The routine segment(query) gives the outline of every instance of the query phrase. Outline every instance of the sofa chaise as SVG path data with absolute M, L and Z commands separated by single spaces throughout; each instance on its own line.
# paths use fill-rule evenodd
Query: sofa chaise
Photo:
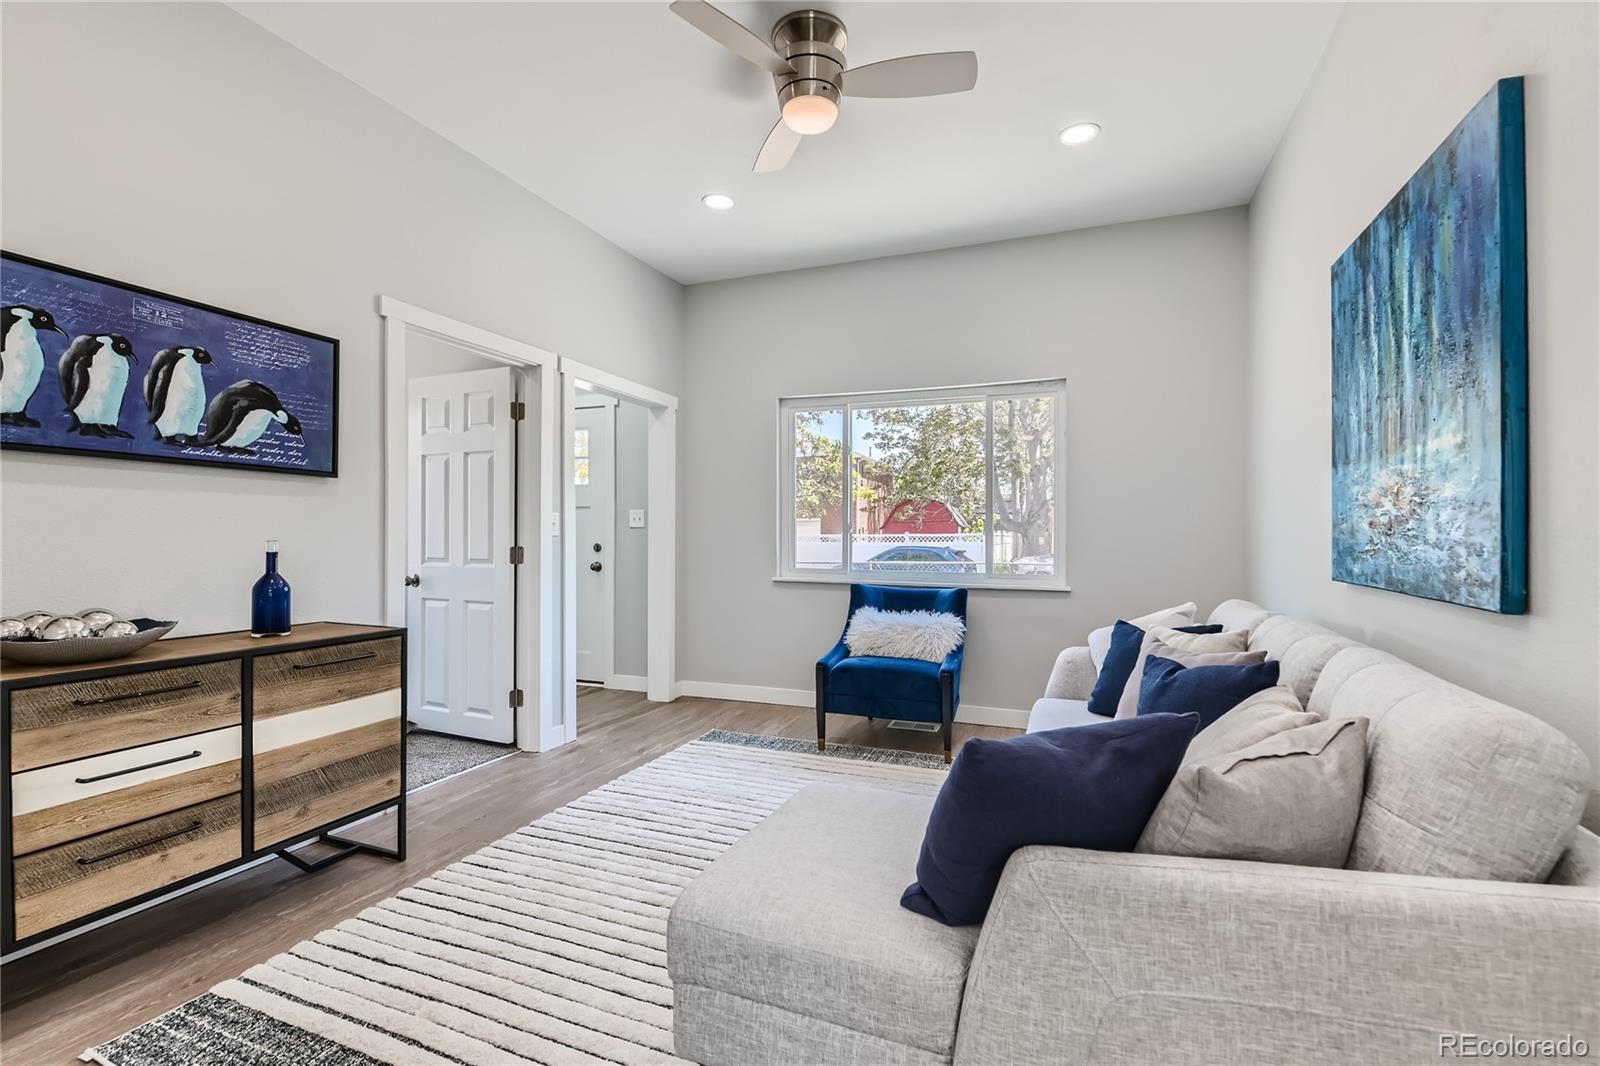
M 842 1063 L 992 1066 L 1032 1063 L 1139 1063 L 1435 1062 L 1466 1037 L 1581 1040 L 1600 1051 L 1600 840 L 1577 824 L 1592 780 L 1586 758 L 1568 738 L 1543 722 L 1327 630 L 1234 599 L 1217 607 L 1211 621 L 1251 632 L 1250 647 L 1266 649 L 1308 709 L 1332 718 L 1364 716 L 1370 720 L 1365 801 L 1346 869 L 1030 847 L 1013 854 L 983 925 L 951 929 L 901 908 L 933 797 L 924 789 L 815 785 L 800 792 L 693 880 L 671 910 L 667 939 L 677 1054 L 709 1066 Z M 1086 649 L 1067 649 L 1058 662 L 1034 726 L 1045 729 L 1079 720 L 1096 674 Z

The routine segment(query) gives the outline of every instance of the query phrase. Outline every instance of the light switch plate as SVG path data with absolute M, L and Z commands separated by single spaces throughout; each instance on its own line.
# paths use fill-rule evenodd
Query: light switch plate
M 645 511 L 642 509 L 630 509 L 628 513 L 628 524 L 629 528 L 643 528 L 645 525 Z

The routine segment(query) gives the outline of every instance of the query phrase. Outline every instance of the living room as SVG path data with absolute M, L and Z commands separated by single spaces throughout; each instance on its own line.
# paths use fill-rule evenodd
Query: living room
M 1586 1057 L 1600 1024 L 1600 6 L 1593 3 L 849 3 L 815 11 L 757 3 L 6 3 L 0 7 L 0 246 L 6 343 L 0 368 L 1 1050 L 15 1063 L 647 1063 L 1398 1062 L 1474 1056 Z

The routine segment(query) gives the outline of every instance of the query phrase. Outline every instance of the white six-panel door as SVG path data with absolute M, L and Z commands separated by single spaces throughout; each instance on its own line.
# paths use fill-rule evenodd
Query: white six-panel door
M 416 583 L 407 589 L 408 669 L 408 716 L 419 728 L 497 742 L 514 740 L 514 714 L 510 699 L 514 681 L 514 572 L 511 556 L 514 539 L 515 432 L 510 412 L 516 389 L 510 367 L 412 379 L 408 384 L 408 480 L 407 581 Z

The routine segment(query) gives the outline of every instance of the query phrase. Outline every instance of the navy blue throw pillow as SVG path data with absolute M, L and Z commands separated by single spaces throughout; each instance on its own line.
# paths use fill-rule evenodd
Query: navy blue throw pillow
M 963 745 L 932 808 L 916 870 L 917 880 L 902 894 L 901 905 L 952 927 L 982 922 L 1011 852 L 1028 845 L 1056 845 L 1117 852 L 1131 851 L 1174 775 L 1198 725 L 1195 714 L 1141 716 L 996 740 L 972 738 Z
M 1114 626 L 1110 645 L 1087 704 L 1087 709 L 1092 713 L 1109 718 L 1115 715 L 1124 689 L 1132 674 L 1146 631 L 1126 621 L 1118 620 Z M 1197 634 L 1211 634 L 1223 632 L 1222 625 L 1195 625 L 1177 628 L 1179 632 Z
M 1138 715 L 1180 713 L 1193 713 L 1199 715 L 1202 730 L 1249 696 L 1277 685 L 1279 678 L 1279 663 L 1275 660 L 1253 665 L 1187 667 L 1176 661 L 1152 655 L 1146 661 L 1139 692 Z

